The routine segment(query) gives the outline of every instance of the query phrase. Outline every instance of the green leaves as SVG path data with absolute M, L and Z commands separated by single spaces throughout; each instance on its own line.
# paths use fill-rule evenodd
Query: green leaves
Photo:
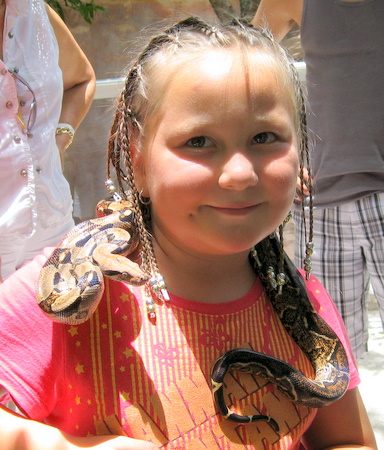
M 105 12 L 105 8 L 97 4 L 92 0 L 89 2 L 85 2 L 81 0 L 64 0 L 61 2 L 58 0 L 45 0 L 59 15 L 65 22 L 65 16 L 63 6 L 68 7 L 80 13 L 83 18 L 87 23 L 91 24 L 93 19 L 96 12 Z

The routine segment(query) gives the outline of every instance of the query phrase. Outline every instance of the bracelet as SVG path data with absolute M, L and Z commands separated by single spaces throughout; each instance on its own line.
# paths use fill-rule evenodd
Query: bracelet
M 66 134 L 68 134 L 70 137 L 70 141 L 66 147 L 67 148 L 72 144 L 75 132 L 74 128 L 69 124 L 67 123 L 58 123 L 58 125 L 56 129 L 55 135 Z

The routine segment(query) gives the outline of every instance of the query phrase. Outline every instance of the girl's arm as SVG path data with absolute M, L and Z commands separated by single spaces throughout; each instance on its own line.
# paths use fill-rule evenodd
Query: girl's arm
M 377 450 L 377 446 L 372 428 L 366 411 L 358 389 L 357 387 L 348 391 L 341 399 L 326 407 L 318 409 L 316 417 L 311 425 L 303 437 L 303 442 L 308 450 L 357 449 Z
M 61 114 L 59 122 L 69 124 L 76 130 L 84 118 L 90 107 L 93 99 L 96 83 L 96 79 L 94 71 L 90 63 L 78 44 L 65 24 L 59 16 L 53 9 L 46 5 L 47 13 L 55 34 L 59 47 L 59 65 L 62 71 L 64 86 L 64 93 Z M 57 142 L 62 155 L 70 140 L 69 134 L 61 134 L 57 136 Z
M 0 446 L 2 450 L 71 450 L 89 448 L 100 450 L 154 450 L 157 448 L 153 444 L 121 436 L 106 436 L 78 437 L 72 436 L 55 428 L 20 416 L 12 412 L 0 405 L 0 431 L 1 441 Z
M 271 31 L 275 38 L 279 41 L 290 31 L 295 22 L 299 25 L 301 24 L 301 20 L 303 4 L 303 0 L 261 0 L 255 16 L 252 22 L 253 25 L 260 28 L 268 27 Z

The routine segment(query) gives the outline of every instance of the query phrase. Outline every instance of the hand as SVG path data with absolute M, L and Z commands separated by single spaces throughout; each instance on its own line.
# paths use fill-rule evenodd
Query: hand
M 310 195 L 310 192 L 308 187 L 309 183 L 309 176 L 308 171 L 305 167 L 303 170 L 303 185 L 302 187 L 300 176 L 298 176 L 297 180 L 296 195 L 295 199 L 298 200 L 302 200 L 302 196 L 304 195 L 305 197 Z
M 73 436 L 58 429 L 23 417 L 10 411 L 0 404 L 0 424 L 1 450 L 71 450 L 89 448 L 97 450 L 156 450 L 158 447 L 151 443 L 122 436 L 103 436 L 81 437 Z
M 159 449 L 154 444 L 144 441 L 121 436 L 104 436 L 86 437 L 88 438 L 71 436 L 63 433 L 63 437 L 68 443 L 68 447 L 64 446 L 63 449 L 67 450 L 89 448 L 100 450 L 154 450 Z M 51 447 L 51 448 L 56 450 L 57 447 Z
M 318 409 L 317 414 L 314 420 L 301 439 L 305 448 L 318 449 L 345 449 L 378 450 L 373 430 L 358 389 L 357 387 L 347 391 L 342 398 L 327 406 Z
M 67 134 L 58 134 L 60 135 L 56 135 L 56 143 L 59 150 L 62 168 L 64 167 L 64 156 L 67 149 L 71 140 L 70 136 Z

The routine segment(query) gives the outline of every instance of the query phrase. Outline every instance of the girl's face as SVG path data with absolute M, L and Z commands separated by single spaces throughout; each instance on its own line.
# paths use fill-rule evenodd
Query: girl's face
M 139 173 L 135 173 L 138 188 L 151 199 L 153 233 L 160 246 L 164 249 L 175 247 L 196 256 L 228 255 L 247 251 L 279 226 L 289 212 L 295 191 L 298 168 L 298 154 L 291 96 L 267 55 L 255 52 L 247 61 L 249 76 L 245 72 L 243 60 L 232 51 L 208 51 L 190 62 L 180 64 L 168 83 L 160 109 L 148 128 L 139 165 Z

